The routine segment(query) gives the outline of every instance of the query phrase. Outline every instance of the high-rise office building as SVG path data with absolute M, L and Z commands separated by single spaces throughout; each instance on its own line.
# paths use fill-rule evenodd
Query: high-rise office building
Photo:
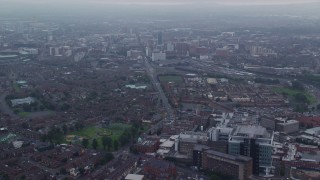
M 228 154 L 235 155 L 241 155 L 251 157 L 253 160 L 253 173 L 257 175 L 262 174 L 269 174 L 272 168 L 272 156 L 271 158 L 273 147 L 272 148 L 273 138 L 273 132 L 267 131 L 265 127 L 259 126 L 238 126 L 232 133 L 229 139 L 228 148 Z
M 222 127 L 213 127 L 208 130 L 209 142 L 209 144 L 208 144 L 213 150 L 225 153 L 229 152 L 228 151 L 228 141 L 231 133 L 233 129 L 232 128 Z

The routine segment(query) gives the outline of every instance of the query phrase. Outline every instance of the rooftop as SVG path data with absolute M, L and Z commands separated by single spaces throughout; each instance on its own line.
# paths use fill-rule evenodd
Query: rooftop
M 319 136 L 320 134 L 320 127 L 314 127 L 316 128 L 307 129 L 305 132 L 305 133 L 310 135 Z
M 175 142 L 173 141 L 168 140 L 164 142 L 160 145 L 160 147 L 169 148 L 173 147 Z
M 310 160 L 318 162 L 320 162 L 320 151 L 316 151 L 318 152 L 303 152 L 302 155 L 301 153 L 302 159 L 306 160 Z
M 144 177 L 144 175 L 132 174 L 128 174 L 125 178 L 125 180 L 142 180 Z
M 285 120 L 282 122 L 277 124 L 293 124 L 300 123 L 296 120 Z
M 265 128 L 261 126 L 255 126 L 247 125 L 245 126 L 240 126 L 236 127 L 236 128 L 232 134 L 234 136 L 239 136 L 251 138 L 270 138 L 271 134 Z
M 136 89 L 145 89 L 148 87 L 144 85 L 139 86 L 137 85 L 128 84 L 130 85 L 126 85 L 127 88 Z
M 206 152 L 206 153 L 217 156 L 227 159 L 235 161 L 239 161 L 244 162 L 251 161 L 252 159 L 252 158 L 244 156 L 236 156 L 232 155 L 219 152 L 211 150 L 204 151 Z
M 144 141 L 140 142 L 142 143 L 138 143 L 139 145 L 148 146 L 153 145 L 158 141 L 146 140 Z
M 26 98 L 19 99 L 15 99 L 11 100 L 12 106 L 14 106 L 24 104 L 30 104 L 34 102 L 35 102 L 34 98 L 30 97 L 26 97 Z

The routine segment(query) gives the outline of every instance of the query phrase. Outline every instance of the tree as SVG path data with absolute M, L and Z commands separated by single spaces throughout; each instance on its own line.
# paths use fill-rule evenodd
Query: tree
M 220 180 L 219 176 L 215 175 L 211 175 L 210 178 L 210 180 Z
M 39 106 L 40 111 L 42 111 L 46 108 L 42 105 Z
M 29 126 L 27 122 L 23 122 L 21 126 L 22 128 L 27 129 Z
M 71 97 L 70 93 L 66 91 L 63 92 L 63 93 L 66 98 L 67 98 Z
M 100 164 L 98 165 L 104 165 L 113 159 L 114 159 L 114 157 L 112 153 L 106 153 L 101 159 L 98 163 Z
M 305 97 L 307 96 L 302 93 L 298 93 L 294 95 L 295 100 L 301 103 L 308 103 L 309 104 L 310 103 L 307 97 Z
M 281 165 L 280 172 L 280 176 L 285 176 L 285 165 Z
M 138 128 L 133 126 L 132 125 L 131 130 L 132 137 L 135 137 L 137 135 L 139 127 Z
M 139 129 L 139 128 L 141 125 L 141 121 L 134 121 L 132 125 L 133 127 Z
M 106 153 L 106 156 L 105 154 L 104 159 L 108 162 L 112 160 L 113 158 L 114 160 L 114 157 L 112 153 Z
M 70 109 L 70 105 L 66 103 L 65 103 L 59 108 L 63 111 L 66 111 Z
M 304 85 L 298 81 L 292 81 L 292 88 L 298 90 L 304 91 L 305 89 L 304 90 Z
M 87 98 L 89 100 L 93 100 L 97 98 L 98 94 L 98 93 L 94 91 L 92 92 L 91 92 Z
M 31 106 L 26 104 L 23 105 L 23 110 L 26 112 L 31 112 Z
M 309 109 L 308 108 L 306 105 L 302 104 L 297 104 L 294 109 L 295 112 L 301 112 L 299 113 L 305 112 Z
M 89 144 L 89 140 L 85 138 L 83 138 L 82 141 L 82 145 L 86 148 L 87 148 Z
M 63 175 L 67 174 L 67 173 L 66 169 L 62 167 L 60 170 L 60 174 L 64 174 Z
M 130 146 L 129 151 L 130 149 L 130 152 L 134 154 L 138 154 L 139 153 L 135 147 L 134 146 Z
M 113 144 L 114 150 L 116 150 L 117 151 L 119 146 L 119 142 L 116 140 L 114 140 Z
M 66 134 L 67 134 L 68 130 L 68 128 L 66 124 L 65 123 L 62 127 L 63 133 Z
M 67 158 L 64 158 L 60 161 L 65 164 L 68 160 Z
M 52 103 L 48 102 L 47 103 L 46 105 L 47 109 L 51 110 L 55 110 L 56 108 Z
M 25 175 L 21 175 L 20 178 L 22 180 L 26 179 L 26 176 Z
M 52 127 L 51 130 L 50 130 L 45 138 L 45 140 L 49 140 L 51 143 L 55 143 L 58 144 L 62 142 L 64 137 L 63 133 L 61 132 L 60 128 L 54 127 Z
M 106 149 L 107 143 L 107 138 L 108 137 L 104 136 L 102 138 L 102 144 L 104 151 Z
M 108 149 L 109 150 L 110 150 L 112 145 L 112 139 L 110 137 L 104 136 L 102 138 L 102 143 L 104 151 L 105 150 L 107 145 Z
M 21 111 L 19 109 L 14 109 L 14 114 L 17 114 Z
M 36 101 L 32 103 L 31 102 L 30 106 L 37 107 L 39 103 Z
M 93 139 L 92 144 L 93 149 L 97 149 L 98 145 L 98 141 L 95 139 Z
M 78 130 L 82 129 L 84 126 L 84 122 L 81 120 L 80 120 L 76 122 L 75 125 L 75 129 Z
M 126 131 L 120 136 L 120 142 L 122 146 L 128 143 L 128 141 L 131 137 L 130 133 Z
M 9 180 L 9 175 L 8 174 L 4 174 L 0 173 L 0 179 L 5 180 Z
M 160 129 L 158 129 L 156 134 L 159 136 L 161 135 L 162 130 Z
M 77 170 L 79 170 L 80 175 L 83 175 L 85 170 L 83 169 L 85 168 L 81 167 Z

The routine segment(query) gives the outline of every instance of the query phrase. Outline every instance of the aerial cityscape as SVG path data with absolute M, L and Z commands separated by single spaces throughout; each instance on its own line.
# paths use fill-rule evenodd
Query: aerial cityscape
M 0 180 L 19 179 L 48 179 L 167 180 L 320 180 L 320 2 L 316 0 L 285 0 L 281 1 L 267 0 L 232 0 L 220 1 L 140 0 L 136 1 L 124 0 L 81 0 L 77 1 L 69 0 L 25 0 L 0 0 Z

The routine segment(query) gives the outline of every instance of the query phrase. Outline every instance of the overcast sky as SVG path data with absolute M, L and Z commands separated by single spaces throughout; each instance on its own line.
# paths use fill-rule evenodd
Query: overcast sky
M 139 4 L 143 4 L 147 5 L 154 4 L 172 5 L 191 4 L 202 4 L 200 3 L 208 4 L 212 4 L 235 5 L 264 5 L 289 4 L 293 4 L 302 3 L 302 4 L 314 2 L 319 2 L 320 0 L 0 0 L 0 5 L 13 4 L 19 3 L 28 4 L 32 4 L 61 3 L 68 4 L 73 3 L 71 4 L 77 3 L 88 4 L 86 3 L 97 4 Z
M 320 16 L 320 0 L 0 0 L 0 16 L 14 16 L 39 15 L 85 15 L 90 16 L 94 15 L 98 16 L 117 13 L 130 16 L 130 12 L 144 14 L 148 16 L 158 13 L 165 15 L 171 13 L 175 16 L 185 13 L 189 14 L 192 12 L 198 14 L 213 13 L 240 15 L 253 13 L 258 14 L 264 12 L 271 14 L 276 14 L 278 13 L 294 15 L 308 14 L 314 16 Z

